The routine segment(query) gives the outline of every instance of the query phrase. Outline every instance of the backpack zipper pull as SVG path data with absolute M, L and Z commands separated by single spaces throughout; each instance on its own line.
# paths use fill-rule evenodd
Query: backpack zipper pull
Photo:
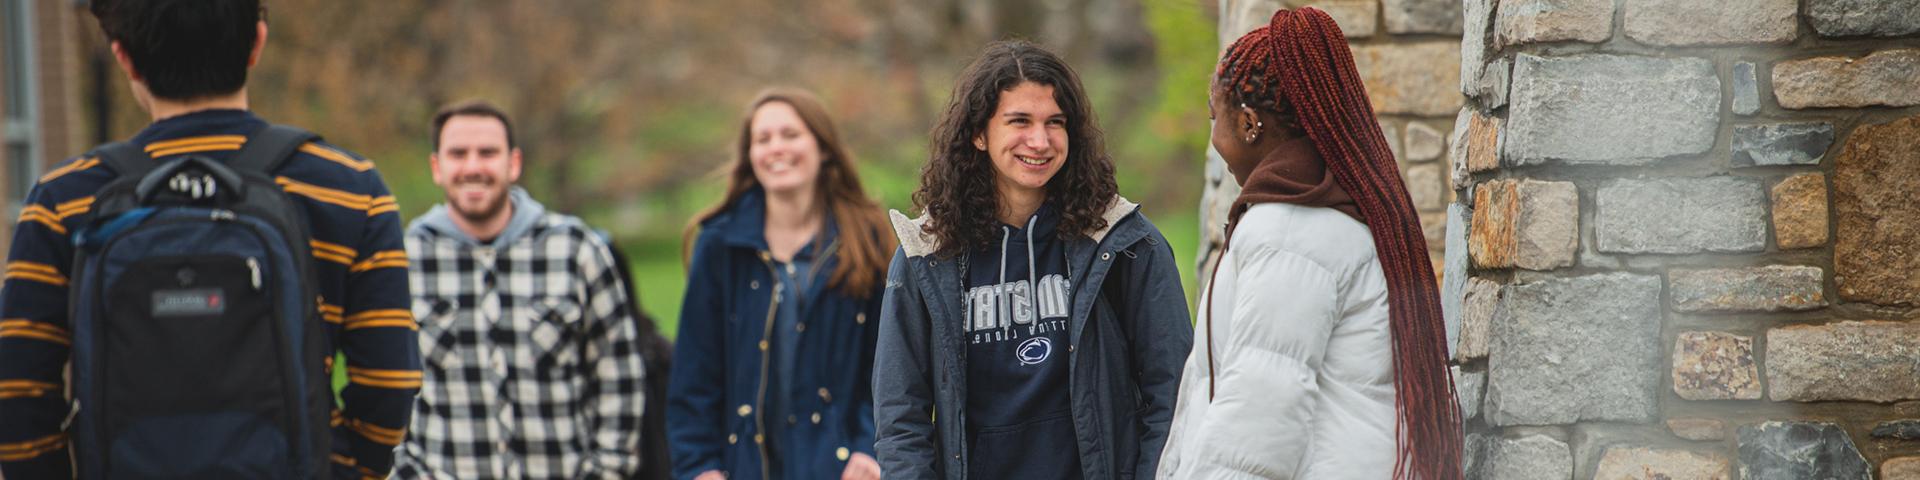
M 249 257 L 245 260 L 250 270 L 253 290 L 260 290 L 262 286 L 262 274 L 257 259 L 253 257 Z

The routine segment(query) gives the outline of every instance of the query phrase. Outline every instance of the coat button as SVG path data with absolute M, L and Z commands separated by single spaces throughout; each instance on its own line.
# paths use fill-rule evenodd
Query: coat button
M 791 425 L 797 423 L 797 417 L 794 415 L 789 415 L 787 418 L 787 423 Z
M 804 333 L 806 329 L 806 323 L 796 323 L 795 328 L 796 332 L 800 333 Z
M 864 325 L 866 318 L 864 313 L 857 313 L 856 316 L 856 324 Z
M 737 444 L 737 434 L 730 434 L 728 437 L 728 444 Z
M 822 419 L 821 414 L 816 412 L 812 414 L 811 419 L 812 423 L 817 425 L 820 424 Z
M 850 453 L 848 449 L 844 447 L 839 447 L 841 448 L 836 449 L 836 458 L 841 461 L 845 461 L 849 459 Z
M 750 289 L 757 290 L 759 285 L 758 281 L 756 280 L 752 280 L 754 281 L 750 281 Z
M 764 435 L 756 433 L 754 436 L 754 440 L 756 444 L 764 444 Z
M 759 350 L 763 351 L 767 351 L 769 348 L 769 342 L 766 340 L 761 340 L 758 344 Z
M 823 402 L 831 403 L 832 397 L 828 389 L 824 387 L 818 389 L 818 393 L 821 398 Z
M 1106 260 L 1110 260 L 1111 258 L 1111 252 L 1103 252 L 1100 257 L 1102 261 Z
M 752 412 L 752 406 L 745 404 L 743 404 L 738 407 L 737 412 L 739 416 L 744 417 L 750 415 Z

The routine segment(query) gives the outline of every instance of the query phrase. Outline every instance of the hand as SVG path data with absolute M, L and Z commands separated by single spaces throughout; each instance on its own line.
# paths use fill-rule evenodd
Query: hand
M 726 475 L 718 470 L 708 470 L 697 475 L 694 480 L 726 480 Z
M 842 480 L 877 480 L 881 478 L 881 470 L 876 460 L 864 453 L 854 453 L 849 459 L 846 467 L 841 477 Z

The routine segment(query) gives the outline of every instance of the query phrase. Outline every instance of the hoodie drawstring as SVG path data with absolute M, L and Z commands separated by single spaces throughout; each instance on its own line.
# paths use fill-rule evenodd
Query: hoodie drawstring
M 1003 226 L 1003 237 L 1001 247 L 1001 255 L 999 267 L 998 289 L 1001 319 L 1005 321 L 1002 328 L 1010 328 L 1012 315 L 1011 304 L 1006 287 L 1006 267 L 1008 243 L 1010 238 L 1010 228 Z

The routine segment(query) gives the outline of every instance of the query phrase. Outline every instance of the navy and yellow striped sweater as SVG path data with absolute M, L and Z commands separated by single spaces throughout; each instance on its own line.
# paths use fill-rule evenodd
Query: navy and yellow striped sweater
M 393 198 L 371 162 L 325 143 L 308 143 L 275 174 L 277 181 L 303 209 L 311 224 L 313 264 L 318 274 L 321 316 L 328 322 L 329 351 L 344 352 L 349 380 L 333 415 L 335 478 L 384 477 L 392 465 L 393 447 L 401 441 L 421 378 L 415 322 L 411 315 L 402 224 Z M 0 473 L 9 478 L 71 478 L 66 435 L 61 429 L 69 411 L 61 379 L 69 358 L 68 281 L 74 253 L 69 234 L 89 222 L 94 193 L 116 176 L 96 158 L 73 158 L 45 174 L 31 191 L 17 223 L 0 290 Z M 157 121 L 131 139 L 157 161 L 190 153 L 224 161 L 230 159 L 245 141 L 245 136 L 267 123 L 247 111 L 212 109 Z

